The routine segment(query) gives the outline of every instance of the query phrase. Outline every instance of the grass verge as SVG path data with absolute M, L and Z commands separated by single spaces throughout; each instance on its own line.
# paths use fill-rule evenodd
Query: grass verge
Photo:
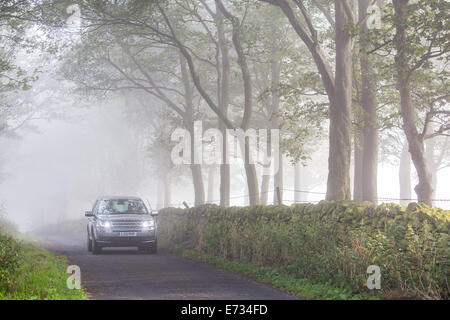
M 344 288 L 335 287 L 328 284 L 319 284 L 311 282 L 309 279 L 300 279 L 288 274 L 280 272 L 273 268 L 269 267 L 258 266 L 254 264 L 237 261 L 232 261 L 202 253 L 194 250 L 178 246 L 174 246 L 172 249 L 164 248 L 170 252 L 193 260 L 209 263 L 219 268 L 239 274 L 256 281 L 260 283 L 268 284 L 272 286 L 291 293 L 301 298 L 310 299 L 345 300 L 377 299 L 381 298 L 368 294 L 353 294 Z
M 20 241 L 16 243 L 19 258 L 18 265 L 13 274 L 8 287 L 0 287 L 0 300 L 88 300 L 83 288 L 79 290 L 75 289 L 71 290 L 67 288 L 66 282 L 69 275 L 66 272 L 68 263 L 66 258 L 62 256 L 57 256 L 46 250 L 25 242 Z

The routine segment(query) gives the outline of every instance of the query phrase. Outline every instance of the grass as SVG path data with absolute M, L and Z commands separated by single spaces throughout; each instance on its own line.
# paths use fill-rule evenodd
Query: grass
M 195 260 L 208 263 L 220 268 L 226 270 L 245 276 L 258 282 L 268 284 L 280 289 L 291 293 L 301 298 L 310 299 L 345 300 L 380 299 L 380 297 L 373 296 L 369 293 L 365 294 L 354 294 L 344 288 L 335 287 L 331 285 L 314 283 L 310 280 L 305 278 L 300 279 L 288 274 L 280 272 L 273 268 L 258 266 L 254 264 L 237 261 L 232 261 L 202 253 L 191 249 L 187 249 L 179 246 L 176 246 L 170 249 L 171 253 Z
M 57 256 L 46 250 L 25 242 L 19 242 L 21 255 L 20 265 L 15 273 L 14 285 L 6 291 L 0 291 L 0 300 L 88 300 L 83 288 L 79 290 L 75 289 L 71 290 L 67 288 L 66 282 L 69 276 L 66 272 L 68 264 L 66 258 L 62 256 Z

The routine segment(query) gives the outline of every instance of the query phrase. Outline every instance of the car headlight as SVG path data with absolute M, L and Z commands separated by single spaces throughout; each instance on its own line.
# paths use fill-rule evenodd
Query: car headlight
M 142 227 L 145 228 L 150 228 L 154 227 L 154 222 L 152 221 L 143 221 L 142 223 Z
M 98 223 L 99 226 L 107 229 L 111 228 L 111 222 L 109 221 L 105 221 L 99 220 Z

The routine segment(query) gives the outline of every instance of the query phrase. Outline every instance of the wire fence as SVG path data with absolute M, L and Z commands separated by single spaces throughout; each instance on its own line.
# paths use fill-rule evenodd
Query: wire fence
M 259 196 L 266 194 L 271 194 L 275 198 L 277 198 L 272 201 L 267 201 L 263 204 L 268 205 L 285 204 L 308 203 L 317 203 L 325 199 L 326 192 L 318 192 L 305 190 L 301 190 L 285 188 L 281 188 L 280 191 L 284 191 L 296 193 L 307 194 L 321 196 L 320 199 L 286 199 L 282 197 L 280 202 L 276 196 L 278 191 L 275 189 L 264 191 L 259 194 Z M 416 202 L 419 200 L 416 198 L 405 198 L 383 197 L 379 197 L 375 200 L 382 203 L 387 201 L 392 202 Z M 230 196 L 227 200 L 231 202 L 231 200 L 235 200 L 244 199 L 243 204 L 240 200 L 239 203 L 235 203 L 232 205 L 247 205 L 245 201 L 249 199 L 249 194 L 245 194 L 243 195 L 236 195 Z M 172 203 L 168 205 L 171 207 L 178 207 L 195 206 L 195 202 L 188 201 L 184 201 L 180 203 Z M 441 202 L 446 203 L 450 202 L 450 199 L 431 199 L 434 205 Z M 220 204 L 221 200 L 217 199 L 218 200 L 210 200 L 204 202 L 210 204 Z

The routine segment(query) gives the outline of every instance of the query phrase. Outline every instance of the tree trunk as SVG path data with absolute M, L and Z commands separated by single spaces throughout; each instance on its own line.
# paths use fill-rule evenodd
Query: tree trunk
M 202 169 L 200 164 L 191 164 L 190 166 L 192 174 L 193 180 L 194 190 L 195 196 L 195 200 L 194 201 L 196 207 L 205 203 L 205 194 L 203 180 L 202 173 Z
M 363 153 L 364 137 L 359 128 L 355 128 L 354 139 L 354 173 L 353 182 L 354 186 L 353 191 L 353 199 L 356 201 L 363 201 L 363 194 L 362 190 L 363 182 Z
M 244 160 L 244 167 L 246 175 L 247 180 L 248 196 L 249 205 L 251 206 L 260 204 L 260 199 L 258 181 L 256 171 L 256 166 L 252 163 L 251 159 L 250 144 L 250 138 L 245 136 L 243 141 L 244 147 L 243 145 L 244 152 L 243 156 Z
M 335 10 L 336 30 L 335 34 L 336 54 L 336 63 L 334 99 L 330 99 L 330 119 L 329 142 L 330 147 L 329 152 L 329 167 L 326 200 L 347 200 L 351 199 L 350 184 L 351 133 L 352 75 L 352 41 L 351 37 L 345 29 L 348 24 L 349 20 L 345 13 L 342 1 L 335 1 Z
M 430 206 L 433 205 L 431 201 L 433 192 L 431 171 L 430 172 L 425 153 L 424 143 L 422 135 L 418 132 L 415 121 L 415 111 L 412 103 L 410 86 L 409 85 L 410 67 L 408 63 L 408 48 L 409 44 L 407 38 L 406 30 L 407 26 L 408 4 L 409 0 L 393 0 L 395 15 L 395 22 L 396 34 L 394 40 L 394 44 L 397 50 L 395 60 L 397 71 L 397 86 L 400 96 L 401 113 L 403 121 L 403 129 L 407 138 L 409 146 L 409 151 L 419 179 L 419 182 L 414 189 L 418 197 L 418 201 L 426 204 Z
M 218 89 L 218 101 L 219 109 L 226 117 L 228 113 L 229 95 L 229 83 L 230 71 L 229 52 L 225 37 L 223 19 L 223 15 L 220 9 L 217 7 L 217 22 L 218 38 L 221 55 L 221 63 L 222 69 L 220 85 Z M 219 119 L 218 121 L 218 125 L 223 137 L 222 150 L 222 163 L 220 167 L 220 205 L 224 207 L 229 207 L 230 203 L 230 166 L 227 162 L 227 137 L 225 124 Z
M 410 200 L 405 199 L 411 199 L 411 157 L 408 151 L 408 145 L 406 141 L 403 147 L 400 158 L 399 175 L 400 199 L 400 204 L 404 205 L 408 204 Z
M 214 201 L 214 191 L 215 175 L 216 167 L 213 165 L 209 168 L 208 173 L 208 182 L 207 201 L 209 203 L 213 203 Z
M 432 175 L 433 195 L 433 199 L 435 193 L 437 181 L 436 176 L 437 178 L 437 168 L 435 151 L 436 147 L 436 139 L 434 138 L 430 138 L 425 141 L 426 155 L 427 161 L 430 167 L 430 170 Z M 428 134 L 434 132 L 435 128 L 435 124 L 431 122 L 428 126 Z
M 280 129 L 279 117 L 280 99 L 279 93 L 281 62 L 277 55 L 277 48 L 274 47 L 271 51 L 271 84 L 272 90 L 272 111 L 271 115 L 272 121 L 272 129 Z M 282 204 L 283 200 L 283 159 L 281 151 L 274 157 L 278 157 L 278 169 L 274 176 L 274 188 L 273 202 L 278 204 Z M 279 188 L 279 193 L 277 192 L 277 188 Z M 280 199 L 277 199 L 279 195 Z M 274 36 L 276 33 L 274 31 Z M 281 140 L 281 134 L 280 137 Z
M 270 130 L 267 134 L 267 138 L 266 145 L 268 158 L 269 162 L 268 164 L 264 164 L 263 171 L 261 186 L 261 192 L 260 196 L 261 200 L 260 200 L 262 205 L 266 205 L 268 202 L 269 186 L 271 178 L 272 175 L 270 174 L 265 175 L 264 172 L 270 171 L 271 161 L 272 152 L 271 147 L 271 132 Z M 271 106 L 267 108 L 270 110 Z
M 220 179 L 221 177 L 220 184 L 220 205 L 224 207 L 229 207 L 230 203 L 230 168 L 229 164 L 222 164 L 220 167 Z
M 298 163 L 297 162 L 294 166 L 294 201 L 297 203 L 301 202 L 306 200 L 306 197 L 299 191 L 305 191 L 303 190 L 302 177 L 302 170 L 303 172 L 302 164 Z
M 184 94 L 186 106 L 186 112 L 183 120 L 186 126 L 190 133 L 191 137 L 191 162 L 190 166 L 192 173 L 193 182 L 194 186 L 195 198 L 194 202 L 196 206 L 204 204 L 205 200 L 205 193 L 203 181 L 201 165 L 195 163 L 198 153 L 196 142 L 194 138 L 194 130 L 193 107 L 193 95 L 192 88 L 187 68 L 185 59 L 180 52 L 180 59 L 181 71 L 184 87 Z M 203 155 L 199 155 L 200 158 Z
M 232 40 L 237 56 L 237 61 L 240 68 L 243 81 L 244 93 L 244 112 L 240 128 L 246 131 L 249 127 L 253 109 L 252 81 L 247 62 L 247 58 L 241 43 L 242 32 L 240 20 L 226 10 L 221 0 L 216 0 L 216 3 L 222 13 L 232 23 Z M 250 156 L 249 143 L 249 139 L 245 138 L 245 161 L 244 165 L 247 177 L 247 181 L 249 192 L 249 204 L 252 206 L 260 203 L 259 186 L 258 187 L 255 165 L 249 162 Z
M 268 175 L 264 175 L 262 176 L 261 185 L 261 191 L 260 200 L 262 205 L 267 205 L 269 189 L 270 177 L 272 176 Z
M 198 154 L 197 146 L 195 142 L 194 135 L 194 127 L 192 126 L 193 121 L 188 121 L 187 126 L 191 125 L 188 129 L 190 133 L 191 139 L 191 162 L 190 167 L 192 175 L 192 179 L 194 188 L 194 194 L 195 196 L 194 203 L 196 207 L 205 203 L 205 192 L 202 173 L 202 169 L 201 164 L 195 164 L 195 160 Z
M 363 133 L 362 178 L 362 201 L 377 202 L 377 177 L 378 155 L 378 131 L 376 89 L 376 75 L 374 71 L 372 62 L 370 60 L 369 55 L 365 53 L 370 49 L 366 44 L 368 41 L 368 28 L 367 19 L 361 25 L 360 41 L 362 50 L 360 59 L 361 71 L 361 78 L 362 92 L 361 103 L 363 110 Z M 365 16 L 372 0 L 359 0 L 359 17 Z
M 274 176 L 274 189 L 273 202 L 277 204 L 282 204 L 283 202 L 283 161 L 282 152 L 280 151 L 278 155 L 278 170 Z M 277 191 L 279 188 L 279 192 Z
M 247 178 L 248 189 L 249 195 L 249 205 L 251 206 L 260 204 L 257 178 L 255 165 L 246 163 L 245 165 L 245 169 Z
M 414 115 L 410 94 L 409 87 L 408 85 L 401 84 L 400 94 L 403 123 L 403 127 L 407 137 L 409 146 L 409 151 L 419 179 L 419 182 L 414 189 L 418 197 L 418 201 L 426 204 L 430 206 L 432 205 L 431 201 L 433 192 L 431 171 L 430 172 L 426 158 L 423 140 L 419 135 L 415 124 Z
M 426 155 L 427 161 L 429 165 L 432 178 L 432 188 L 433 186 L 432 198 L 436 198 L 435 197 L 437 182 L 437 165 L 435 159 L 435 150 L 436 140 L 433 138 L 429 139 L 427 139 L 425 143 L 426 151 Z M 428 129 L 428 133 L 430 133 L 434 131 L 434 127 L 435 127 L 433 123 L 430 123 Z

